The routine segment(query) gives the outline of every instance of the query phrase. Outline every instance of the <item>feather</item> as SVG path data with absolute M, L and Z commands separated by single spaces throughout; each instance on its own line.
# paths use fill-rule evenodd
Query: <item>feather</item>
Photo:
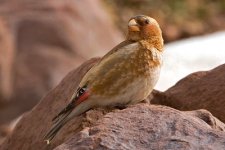
M 45 136 L 44 138 L 48 145 L 50 142 L 61 128 L 68 120 L 69 119 L 67 119 L 69 115 L 73 110 L 73 109 L 89 97 L 89 93 L 87 89 L 87 85 L 86 85 L 81 88 L 78 88 L 78 89 L 75 94 L 76 95 L 73 95 L 71 99 L 72 99 L 70 103 L 57 115 L 52 119 L 53 123 L 53 124 L 50 130 Z

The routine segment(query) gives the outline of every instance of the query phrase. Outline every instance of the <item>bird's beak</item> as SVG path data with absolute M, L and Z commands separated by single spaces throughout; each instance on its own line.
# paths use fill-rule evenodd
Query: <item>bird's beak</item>
M 130 32 L 131 31 L 135 32 L 140 31 L 139 25 L 138 24 L 135 19 L 131 19 L 128 24 L 128 28 Z

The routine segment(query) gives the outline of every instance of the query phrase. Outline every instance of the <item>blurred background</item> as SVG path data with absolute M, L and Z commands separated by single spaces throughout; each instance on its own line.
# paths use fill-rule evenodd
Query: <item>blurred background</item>
M 76 68 L 82 63 L 90 58 L 103 55 L 123 40 L 126 35 L 127 23 L 130 17 L 134 15 L 141 14 L 149 15 L 157 20 L 162 28 L 165 44 L 164 63 L 159 83 L 157 84 L 156 89 L 163 91 L 174 85 L 177 81 L 192 72 L 211 69 L 221 64 L 225 63 L 225 0 L 151 0 L 73 0 L 47 0 L 43 1 L 31 0 L 0 0 L 0 143 L 12 130 L 21 114 L 33 108 L 46 93 L 58 84 L 63 77 L 70 71 Z

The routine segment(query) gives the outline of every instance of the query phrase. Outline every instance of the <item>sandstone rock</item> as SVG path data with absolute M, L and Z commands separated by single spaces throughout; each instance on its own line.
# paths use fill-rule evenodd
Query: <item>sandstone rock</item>
M 156 106 L 143 103 L 131 106 L 122 110 L 114 109 L 93 109 L 78 117 L 74 118 L 63 127 L 53 140 L 51 144 L 47 146 L 43 139 L 44 136 L 50 127 L 52 118 L 64 107 L 68 104 L 70 97 L 73 93 L 82 77 L 99 59 L 92 59 L 85 63 L 75 70 L 69 73 L 58 86 L 47 94 L 33 110 L 24 115 L 15 128 L 14 132 L 4 142 L 0 147 L 1 150 L 16 149 L 31 150 L 45 150 L 54 149 L 58 150 L 87 149 L 176 149 L 225 149 L 225 125 L 205 110 L 201 110 L 184 112 L 180 111 L 164 106 Z
M 11 134 L 11 133 L 13 130 L 15 126 L 20 119 L 22 117 L 20 117 L 14 120 L 9 123 L 4 124 L 0 125 L 0 146 L 2 144 L 6 137 L 10 134 Z
M 209 124 L 194 115 L 185 112 L 181 112 L 167 107 L 144 104 L 137 104 L 139 105 L 132 106 L 126 109 L 113 112 L 106 115 L 91 128 L 87 128 L 76 134 L 70 139 L 53 150 L 68 150 L 91 149 L 119 149 L 123 150 L 138 149 L 146 150 L 153 149 L 157 150 L 166 149 L 178 150 L 183 149 L 189 150 L 192 149 L 225 149 L 225 133 L 217 129 L 212 129 Z M 191 113 L 202 114 L 208 114 L 208 111 L 200 110 Z M 224 124 L 220 128 L 224 131 Z M 213 117 L 208 118 L 214 119 Z
M 95 55 L 99 56 L 104 54 L 121 41 L 121 36 L 117 29 L 113 26 L 109 17 L 106 13 L 101 5 L 100 1 L 85 0 L 79 1 L 63 0 L 46 1 L 26 0 L 10 0 L 0 2 L 0 61 L 0 124 L 10 121 L 24 112 L 32 108 L 41 98 L 44 94 L 57 84 L 65 76 L 67 72 L 78 66 L 84 61 Z
M 211 112 L 211 113 L 222 121 L 225 122 L 224 107 L 225 109 L 225 95 L 224 97 L 225 91 L 225 64 L 222 65 L 210 71 L 199 72 L 193 73 L 189 75 L 185 78 L 181 80 L 175 85 L 163 93 L 155 93 L 155 96 L 151 102 L 154 104 L 160 104 L 165 105 L 181 110 L 186 110 L 205 109 Z
M 0 126 L 0 143 L 1 145 L 7 135 L 10 133 L 10 129 L 6 126 Z

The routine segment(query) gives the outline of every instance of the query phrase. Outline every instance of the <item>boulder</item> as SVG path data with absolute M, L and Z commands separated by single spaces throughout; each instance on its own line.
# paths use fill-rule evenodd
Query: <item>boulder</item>
M 211 112 L 211 113 L 222 121 L 225 122 L 224 107 L 225 109 L 225 95 L 224 97 L 225 91 L 225 64 L 223 64 L 209 71 L 206 71 L 193 73 L 184 78 L 176 83 L 175 85 L 164 92 L 156 92 L 153 99 L 152 99 L 151 103 L 164 105 L 172 107 L 176 109 L 183 110 L 188 110 L 205 109 Z
M 63 127 L 49 145 L 47 145 L 43 138 L 46 133 L 49 129 L 52 123 L 51 120 L 58 112 L 68 104 L 71 96 L 75 91 L 82 77 L 93 65 L 99 61 L 99 57 L 88 61 L 75 70 L 69 73 L 61 82 L 57 87 L 52 90 L 29 112 L 25 114 L 16 126 L 13 132 L 4 142 L 0 147 L 1 150 L 13 149 L 34 150 L 47 150 L 51 149 L 62 150 L 89 149 L 173 149 L 225 149 L 225 125 L 217 119 L 209 112 L 205 110 L 187 111 L 180 111 L 166 106 L 152 105 L 144 103 L 133 105 L 121 110 L 117 109 L 100 108 L 92 109 L 80 116 L 74 118 Z
M 108 113 L 93 126 L 84 129 L 62 144 L 53 150 L 69 150 L 92 149 L 104 149 L 117 150 L 115 149 L 126 150 L 136 149 L 147 150 L 151 149 L 158 150 L 166 150 L 170 149 L 173 150 L 210 149 L 219 150 L 225 148 L 225 139 L 224 124 L 213 117 L 208 111 L 202 110 L 187 112 L 183 112 L 164 106 L 157 106 L 146 104 L 137 104 L 126 109 Z M 207 122 L 208 119 L 213 122 Z M 214 125 L 217 125 L 216 129 Z

